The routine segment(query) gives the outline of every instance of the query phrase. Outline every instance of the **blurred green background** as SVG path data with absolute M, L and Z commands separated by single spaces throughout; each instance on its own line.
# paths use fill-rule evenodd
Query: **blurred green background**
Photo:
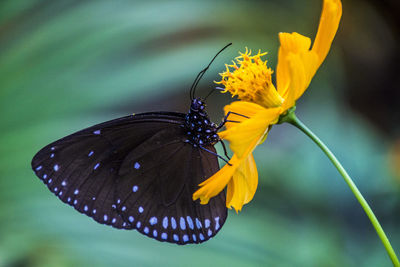
M 340 176 L 318 148 L 298 130 L 288 125 L 274 126 L 267 141 L 255 151 L 260 179 L 255 199 L 238 214 L 231 211 L 223 229 L 215 238 L 203 244 L 182 246 L 157 242 L 133 231 L 124 231 L 101 225 L 64 204 L 51 194 L 30 169 L 31 158 L 43 146 L 70 133 L 103 121 L 132 113 L 161 110 L 186 112 L 189 105 L 189 88 L 195 76 L 226 43 L 233 42 L 232 46 L 219 57 L 200 83 L 197 95 L 204 96 L 212 88 L 224 66 L 247 46 L 252 49 L 268 50 L 269 67 L 275 68 L 278 44 L 278 31 L 297 32 L 315 38 L 322 0 L 282 0 L 260 1 L 251 0 L 195 1 L 101 1 L 2 0 L 0 7 L 0 266 L 392 266 L 383 246 L 362 210 Z M 400 253 L 400 98 L 398 66 L 399 58 L 399 10 L 397 1 L 351 0 L 343 2 L 344 15 L 331 51 L 308 90 L 298 103 L 297 115 L 333 150 L 352 176 L 380 220 L 396 251 Z M 223 106 L 231 101 L 230 95 L 215 93 L 208 100 L 208 110 L 213 120 L 221 121 Z

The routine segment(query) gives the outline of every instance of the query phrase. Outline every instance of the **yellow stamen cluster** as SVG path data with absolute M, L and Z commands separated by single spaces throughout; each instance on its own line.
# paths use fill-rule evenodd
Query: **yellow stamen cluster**
M 246 49 L 245 53 L 239 52 L 240 54 L 231 65 L 226 64 L 226 72 L 220 73 L 222 80 L 215 83 L 224 85 L 225 89 L 224 93 L 229 91 L 233 96 L 238 95 L 239 99 L 246 101 L 253 102 L 268 108 L 281 106 L 284 100 L 278 93 L 273 85 L 271 77 L 273 72 L 270 68 L 267 67 L 267 60 L 264 61 L 260 58 L 268 53 L 259 53 L 251 57 L 251 50 Z

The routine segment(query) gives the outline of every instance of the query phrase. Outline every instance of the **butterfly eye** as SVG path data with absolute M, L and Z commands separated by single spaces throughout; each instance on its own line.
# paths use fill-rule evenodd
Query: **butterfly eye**
M 197 111 L 200 109 L 201 105 L 201 103 L 196 99 L 195 98 L 192 102 L 191 107 L 192 110 Z

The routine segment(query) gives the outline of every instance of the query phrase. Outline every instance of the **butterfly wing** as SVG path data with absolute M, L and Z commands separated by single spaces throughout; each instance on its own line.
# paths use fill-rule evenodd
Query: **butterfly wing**
M 191 197 L 198 184 L 216 172 L 219 168 L 216 157 L 186 142 L 185 134 L 181 126 L 184 120 L 185 114 L 166 112 L 132 115 L 93 126 L 61 139 L 45 147 L 36 154 L 32 161 L 32 167 L 36 174 L 61 200 L 100 223 L 110 225 L 117 228 L 136 229 L 140 232 L 156 239 L 180 244 L 204 242 L 216 234 L 225 221 L 227 215 L 224 193 L 220 194 L 206 206 L 192 201 Z M 207 148 L 215 152 L 213 147 Z
M 227 210 L 225 206 L 225 193 L 221 193 L 206 205 L 201 205 L 198 201 L 194 202 L 191 197 L 197 189 L 199 184 L 219 169 L 217 158 L 212 154 L 201 149 L 187 142 L 181 128 L 176 128 L 159 132 L 129 153 L 125 158 L 118 175 L 117 195 L 122 198 L 116 200 L 121 204 L 117 206 L 124 220 L 129 222 L 128 228 L 135 228 L 140 232 L 161 241 L 165 241 L 179 244 L 204 242 L 216 234 L 224 223 L 227 216 Z M 214 146 L 210 146 L 206 148 L 215 152 Z M 138 177 L 136 180 L 131 177 Z

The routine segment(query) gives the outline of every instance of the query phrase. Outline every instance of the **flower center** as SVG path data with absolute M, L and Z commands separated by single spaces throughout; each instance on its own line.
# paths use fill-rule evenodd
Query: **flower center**
M 273 71 L 267 67 L 267 60 L 264 61 L 260 58 L 268 53 L 259 53 L 251 57 L 251 52 L 246 47 L 246 52 L 244 53 L 239 52 L 240 56 L 236 58 L 232 65 L 226 65 L 226 71 L 220 74 L 222 78 L 217 84 L 222 84 L 225 88 L 225 92 L 230 92 L 233 96 L 238 95 L 239 99 L 246 101 L 253 102 L 268 108 L 281 106 L 284 100 L 278 93 L 272 82 L 271 78 Z

